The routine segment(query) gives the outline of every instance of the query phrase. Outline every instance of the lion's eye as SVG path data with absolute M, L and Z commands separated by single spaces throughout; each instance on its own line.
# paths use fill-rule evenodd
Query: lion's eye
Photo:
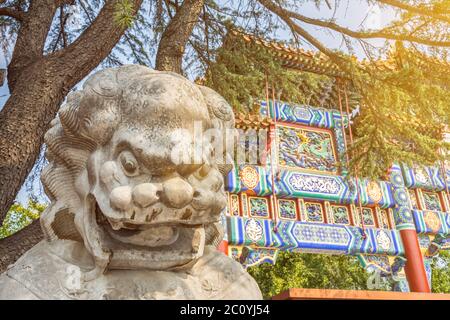
M 138 164 L 136 159 L 132 153 L 128 151 L 125 151 L 120 154 L 119 158 L 123 168 L 125 172 L 128 176 L 134 176 L 138 174 Z

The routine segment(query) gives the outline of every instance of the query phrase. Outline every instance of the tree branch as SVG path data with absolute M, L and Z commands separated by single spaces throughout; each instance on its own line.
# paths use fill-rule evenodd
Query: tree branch
M 447 15 L 450 14 L 450 10 L 448 11 L 440 11 L 443 13 L 441 14 L 437 12 L 432 12 L 433 8 L 431 8 L 424 6 L 413 6 L 402 2 L 397 0 L 379 0 L 377 1 L 386 4 L 405 10 L 419 15 L 431 17 L 435 19 L 450 23 L 450 17 L 449 17 L 442 14 L 447 14 Z
M 55 0 L 44 0 L 40 1 L 32 1 L 26 15 L 23 19 L 19 30 L 11 61 L 8 67 L 8 83 L 11 93 L 14 89 L 18 78 L 24 68 L 42 58 L 46 39 L 57 8 Z
M 65 27 L 64 27 L 66 23 L 68 18 L 69 18 L 69 14 L 65 14 L 64 16 L 63 12 L 62 7 L 60 7 L 61 12 L 60 15 L 60 28 L 58 34 L 58 35 L 55 41 L 52 49 L 51 52 L 55 52 L 56 50 L 61 37 L 62 35 L 63 37 L 63 46 L 61 47 L 65 48 L 67 45 L 67 38 L 65 34 Z
M 354 31 L 340 26 L 332 22 L 309 18 L 296 13 L 292 13 L 291 17 L 302 21 L 309 24 L 325 27 L 330 29 L 344 34 L 354 38 L 361 39 L 382 38 L 392 40 L 406 41 L 424 44 L 424 45 L 444 47 L 450 47 L 450 41 L 439 41 L 416 37 L 411 34 L 408 35 L 404 34 L 400 35 L 400 34 L 391 33 L 384 31 L 387 29 L 382 29 L 378 31 L 372 32 L 368 32 Z
M 57 0 L 55 1 L 57 6 L 58 7 L 66 4 L 70 5 L 74 5 L 75 4 L 75 0 Z
M 202 8 L 204 4 L 205 0 L 184 0 L 181 6 L 177 9 L 176 13 L 163 33 L 160 42 L 156 58 L 156 69 L 176 72 L 182 74 L 182 59 L 186 45 L 198 20 Z
M 354 38 L 360 39 L 381 38 L 392 40 L 406 41 L 418 43 L 431 46 L 450 47 L 450 41 L 440 41 L 416 37 L 411 34 L 407 35 L 407 34 L 402 35 L 388 32 L 385 31 L 388 29 L 382 29 L 378 31 L 370 32 L 353 31 L 330 21 L 326 21 L 307 17 L 300 14 L 281 7 L 269 0 L 262 0 L 259 2 L 268 8 L 270 7 L 277 10 L 279 16 L 282 14 L 287 17 L 296 19 L 309 24 L 327 28 Z M 269 9 L 273 12 L 275 11 Z
M 259 2 L 269 10 L 278 16 L 296 33 L 302 37 L 310 43 L 320 51 L 326 55 L 334 62 L 338 64 L 343 61 L 343 58 L 326 47 L 319 41 L 305 30 L 297 24 L 292 21 L 284 8 L 274 4 L 271 0 L 259 0 Z
M 50 59 L 54 59 L 65 65 L 67 76 L 70 77 L 68 85 L 71 87 L 80 81 L 93 69 L 104 60 L 120 39 L 124 33 L 127 27 L 115 22 L 114 14 L 118 0 L 108 0 L 105 4 L 95 19 L 87 29 L 72 43 L 65 48 L 48 56 Z M 133 0 L 133 15 L 136 15 L 142 3 L 142 0 Z
M 0 112 L 0 178 L 0 220 L 3 220 L 15 197 L 34 164 L 39 153 L 44 134 L 68 91 L 85 77 L 106 58 L 123 34 L 127 26 L 115 22 L 116 6 L 119 0 L 107 0 L 94 21 L 82 34 L 77 40 L 64 49 L 44 56 L 43 51 L 49 28 L 57 8 L 54 4 L 55 0 L 32 1 L 27 17 L 21 25 L 13 56 L 13 61 L 9 64 L 8 76 L 9 84 L 13 89 L 9 98 Z M 142 0 L 128 0 L 133 5 L 131 14 L 135 14 L 141 6 Z
M 63 47 L 65 48 L 67 45 L 67 37 L 65 31 L 65 24 L 67 20 L 67 15 L 66 18 L 64 12 L 64 8 L 62 5 L 60 8 L 60 32 L 62 36 L 63 42 Z

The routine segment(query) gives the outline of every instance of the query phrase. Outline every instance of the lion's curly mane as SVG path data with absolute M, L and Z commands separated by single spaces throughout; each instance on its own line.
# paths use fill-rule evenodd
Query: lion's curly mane
M 155 74 L 176 77 L 192 86 L 208 106 L 209 116 L 216 128 L 223 129 L 234 127 L 234 117 L 231 108 L 222 97 L 210 89 L 196 85 L 177 74 L 152 70 L 146 67 L 134 65 L 130 65 L 117 68 L 105 69 L 91 76 L 84 84 L 82 90 L 69 93 L 66 100 L 45 136 L 45 142 L 47 146 L 46 156 L 49 162 L 48 166 L 44 170 L 41 177 L 45 191 L 52 202 L 41 217 L 41 225 L 47 240 L 65 239 L 83 242 L 82 231 L 83 227 L 79 216 L 84 212 L 78 212 L 82 206 L 80 196 L 76 190 L 77 179 L 85 171 L 90 154 L 110 140 L 116 128 L 140 94 L 151 95 L 148 89 L 141 86 L 145 79 Z M 217 235 L 211 237 L 210 242 L 217 244 L 218 239 Z M 221 167 L 222 173 L 226 173 L 230 168 L 225 169 Z

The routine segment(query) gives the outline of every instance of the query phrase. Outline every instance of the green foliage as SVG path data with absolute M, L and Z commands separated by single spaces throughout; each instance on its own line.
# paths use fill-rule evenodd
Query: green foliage
M 279 253 L 275 266 L 267 263 L 248 268 L 248 271 L 257 282 L 265 298 L 269 298 L 277 294 L 290 288 L 308 288 L 331 289 L 364 290 L 369 290 L 368 285 L 371 281 L 371 274 L 366 271 L 358 261 L 356 257 L 346 255 L 304 254 L 283 251 Z M 450 252 L 442 250 L 438 256 L 446 261 L 447 266 L 443 268 L 439 268 L 432 264 L 432 292 L 437 293 L 450 293 Z M 391 280 L 379 284 L 377 290 L 381 290 L 388 291 L 392 290 L 393 281 Z
M 437 293 L 450 293 L 450 252 L 441 250 L 439 254 L 439 257 L 445 260 L 447 264 L 447 266 L 441 269 L 432 266 L 432 292 Z
M 306 254 L 302 254 L 284 251 L 279 253 L 277 260 L 275 265 L 263 264 L 249 268 L 248 271 L 255 279 L 259 286 L 265 298 L 271 297 L 281 292 L 290 288 L 306 288 L 347 289 L 352 290 L 361 289 L 367 289 L 367 282 L 369 275 L 360 264 L 355 257 L 344 255 Z
M 443 142 L 443 128 L 449 125 L 450 105 L 449 85 L 450 81 L 450 68 L 445 64 L 415 53 L 398 45 L 392 58 L 396 60 L 396 68 L 392 70 L 380 67 L 376 63 L 364 70 L 357 70 L 352 75 L 352 82 L 361 94 L 361 115 L 355 119 L 354 127 L 356 134 L 355 144 L 349 148 L 351 156 L 351 167 L 354 172 L 358 171 L 365 176 L 376 178 L 383 177 L 394 162 L 404 162 L 410 165 L 414 164 L 431 165 L 444 159 L 439 150 L 449 150 L 449 145 Z
M 120 27 L 125 29 L 131 27 L 132 24 L 134 20 L 134 11 L 133 6 L 134 8 L 132 1 L 128 0 L 118 0 L 115 5 L 114 20 Z
M 321 89 L 320 84 L 324 81 L 328 81 L 326 77 L 309 73 L 299 73 L 282 67 L 279 61 L 273 58 L 271 54 L 252 45 L 248 45 L 243 39 L 233 37 L 226 40 L 225 44 L 218 49 L 216 62 L 211 64 L 206 77 L 205 85 L 214 89 L 220 93 L 233 107 L 236 111 L 252 111 L 254 102 L 267 99 L 265 90 L 266 80 L 268 74 L 267 83 L 276 85 L 278 93 L 282 93 L 283 97 L 289 97 L 290 101 L 307 104 L 315 93 Z M 299 87 L 307 85 L 307 90 L 299 90 Z
M 7 214 L 2 226 L 0 228 L 0 239 L 7 237 L 22 229 L 30 224 L 33 220 L 38 219 L 40 215 L 43 211 L 47 205 L 42 204 L 29 200 L 27 208 L 18 203 L 13 204 Z

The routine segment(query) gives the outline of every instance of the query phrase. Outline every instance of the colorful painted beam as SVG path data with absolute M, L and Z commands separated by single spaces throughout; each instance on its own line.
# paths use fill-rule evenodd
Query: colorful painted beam
M 305 125 L 314 127 L 327 128 L 331 129 L 335 127 L 337 122 L 341 122 L 341 117 L 339 111 L 326 109 L 317 108 L 305 105 L 290 104 L 276 100 L 275 104 L 269 99 L 269 106 L 266 101 L 261 101 L 260 113 L 264 116 L 268 116 L 275 120 Z M 348 121 L 344 117 L 344 124 L 347 125 Z
M 450 214 L 443 212 L 434 211 L 430 211 L 412 210 L 415 223 L 417 233 L 435 234 L 448 235 L 450 228 Z
M 396 203 L 395 201 L 392 187 L 390 183 L 385 181 L 373 181 L 366 179 L 359 179 L 359 183 L 360 197 L 362 205 L 377 205 L 384 208 L 394 207 Z
M 226 181 L 226 191 L 233 193 L 247 192 L 255 195 L 262 196 L 268 195 L 272 194 L 272 177 L 270 168 L 265 168 L 260 166 L 248 165 L 240 165 L 242 166 L 237 166 L 232 170 L 228 174 Z
M 406 188 L 419 188 L 427 190 L 436 191 L 441 191 L 446 189 L 445 183 L 446 179 L 449 187 L 450 185 L 450 170 L 447 170 L 447 174 L 445 178 L 444 175 L 440 167 L 418 167 L 413 169 L 405 165 L 401 166 L 404 178 Z
M 275 182 L 276 186 L 276 194 L 280 196 L 301 198 L 305 198 L 327 200 L 339 203 L 351 203 L 355 202 L 357 198 L 357 194 L 354 186 L 350 186 L 355 182 L 352 180 L 347 180 L 345 177 L 329 175 L 324 175 L 287 170 L 280 170 L 279 179 Z
M 393 230 L 369 228 L 366 229 L 366 238 L 363 237 L 362 229 L 358 227 L 294 221 L 280 221 L 276 222 L 276 232 L 274 231 L 275 221 L 268 219 L 258 219 L 238 217 L 227 217 L 228 241 L 229 245 L 277 248 L 283 250 L 339 254 L 381 254 L 394 256 L 403 255 L 404 251 L 398 230 Z

